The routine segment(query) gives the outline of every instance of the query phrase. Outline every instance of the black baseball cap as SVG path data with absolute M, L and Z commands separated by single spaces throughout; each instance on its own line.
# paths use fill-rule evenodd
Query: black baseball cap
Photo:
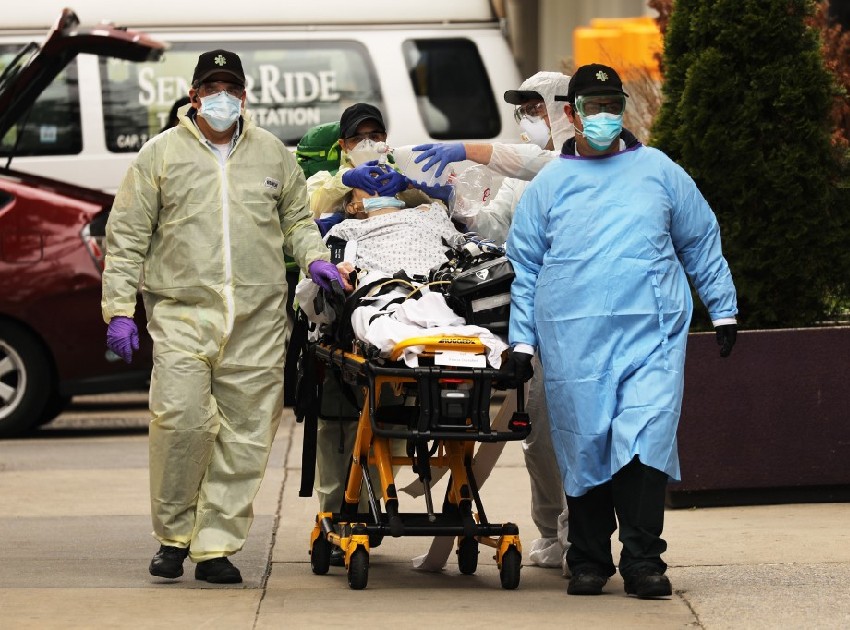
M 621 94 L 627 97 L 630 96 L 623 91 L 622 81 L 617 73 L 613 68 L 600 64 L 589 64 L 578 68 L 569 80 L 567 95 L 556 95 L 553 100 L 574 103 L 577 96 L 600 94 Z
M 350 138 L 355 134 L 358 126 L 363 122 L 367 120 L 375 120 L 378 124 L 382 132 L 386 133 L 386 127 L 380 110 L 375 106 L 365 103 L 355 103 L 344 110 L 340 119 L 340 133 L 342 139 Z
M 221 49 L 217 49 L 200 55 L 192 77 L 192 86 L 196 85 L 204 81 L 209 77 L 216 74 L 226 74 L 231 75 L 236 82 L 243 86 L 245 85 L 245 76 L 240 57 L 235 53 Z
M 532 100 L 542 100 L 543 98 L 538 91 L 531 90 L 506 90 L 503 97 L 506 103 L 517 105 L 521 105 Z

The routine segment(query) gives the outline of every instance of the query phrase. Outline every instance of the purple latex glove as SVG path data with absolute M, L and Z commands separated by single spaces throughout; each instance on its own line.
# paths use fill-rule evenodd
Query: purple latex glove
M 437 184 L 430 186 L 423 183 L 410 180 L 411 185 L 427 194 L 430 198 L 442 200 L 448 207 L 451 196 L 454 191 L 454 186 L 449 184 L 443 185 Z
M 403 174 L 388 166 L 378 164 L 377 159 L 360 165 L 344 172 L 341 179 L 344 186 L 365 190 L 372 195 L 377 194 L 381 196 L 393 196 L 407 187 L 408 183 Z
M 427 171 L 435 164 L 440 163 L 434 175 L 440 178 L 445 167 L 454 162 L 462 161 L 466 159 L 466 152 L 463 143 L 430 143 L 418 145 L 413 147 L 412 151 L 422 151 L 422 154 L 416 157 L 413 161 L 418 164 L 427 159 L 429 160 L 422 168 L 423 171 Z
M 121 316 L 116 316 L 111 319 L 108 326 L 107 335 L 107 347 L 127 363 L 131 363 L 133 355 L 133 350 L 139 350 L 139 342 L 138 329 L 133 319 L 129 317 Z
M 333 292 L 332 282 L 337 282 L 341 288 L 343 284 L 338 268 L 333 263 L 322 260 L 315 260 L 308 265 L 308 270 L 311 280 L 321 288 L 325 292 Z

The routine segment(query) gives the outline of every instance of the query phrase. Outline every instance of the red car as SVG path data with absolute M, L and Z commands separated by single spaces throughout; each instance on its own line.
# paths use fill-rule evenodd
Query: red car
M 105 228 L 113 197 L 105 193 L 10 170 L 14 150 L 4 152 L 0 166 L 0 439 L 25 433 L 57 416 L 73 395 L 103 393 L 146 388 L 150 377 L 151 343 L 145 333 L 144 308 L 137 309 L 141 348 L 129 366 L 107 349 L 100 306 Z M 76 14 L 66 9 L 41 45 L 32 43 L 23 48 L 0 73 L 0 140 L 15 134 L 11 146 L 17 146 L 36 99 L 78 53 L 117 57 L 133 61 L 155 60 L 161 56 L 166 46 L 139 33 L 104 24 L 89 30 L 79 29 Z

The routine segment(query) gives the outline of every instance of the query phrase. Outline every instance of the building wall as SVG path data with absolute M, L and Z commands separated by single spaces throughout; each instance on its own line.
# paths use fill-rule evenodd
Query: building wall
M 648 8 L 645 0 L 540 0 L 539 21 L 540 40 L 538 46 L 538 62 L 541 69 L 571 73 L 574 68 L 572 63 L 573 45 L 572 33 L 575 28 L 589 25 L 591 18 L 604 17 L 636 17 L 653 14 Z
M 569 73 L 573 70 L 573 31 L 576 27 L 588 26 L 593 17 L 636 17 L 656 14 L 647 5 L 647 0 L 501 0 L 493 5 L 505 17 L 509 35 L 521 73 L 526 77 L 539 70 L 562 71 Z

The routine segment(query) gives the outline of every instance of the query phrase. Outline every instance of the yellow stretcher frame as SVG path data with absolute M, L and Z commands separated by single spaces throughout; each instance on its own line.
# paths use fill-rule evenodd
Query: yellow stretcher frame
M 331 550 L 335 546 L 343 550 L 349 587 L 356 590 L 367 587 L 370 550 L 387 536 L 457 536 L 458 569 L 464 574 L 473 574 L 477 569 L 479 543 L 494 549 L 502 587 L 511 590 L 519 586 L 522 549 L 517 526 L 512 523 L 494 524 L 487 521 L 471 466 L 475 443 L 524 440 L 530 429 L 520 387 L 518 391 L 518 408 L 506 431 L 493 431 L 490 426 L 489 409 L 492 382 L 500 372 L 492 368 L 463 368 L 448 366 L 401 367 L 320 343 L 316 348 L 316 359 L 341 371 L 344 380 L 363 389 L 365 395 L 340 513 L 318 512 L 310 537 L 311 569 L 319 576 L 329 572 Z M 412 337 L 394 346 L 389 359 L 394 363 L 407 347 L 421 347 L 420 360 L 433 359 L 439 353 L 447 351 L 486 354 L 486 348 L 477 337 L 449 336 Z M 414 466 L 425 488 L 426 513 L 399 513 L 393 466 Z M 386 384 L 396 393 L 418 387 L 418 406 L 391 410 L 402 412 L 399 418 L 383 417 L 379 394 Z M 451 474 L 442 512 L 434 512 L 430 486 L 430 466 L 447 468 Z M 407 439 L 409 456 L 392 455 L 389 439 Z M 359 499 L 365 483 L 371 511 L 358 514 Z M 369 471 L 372 465 L 379 475 L 380 498 Z M 453 393 L 446 395 L 439 392 L 469 392 L 469 397 Z

